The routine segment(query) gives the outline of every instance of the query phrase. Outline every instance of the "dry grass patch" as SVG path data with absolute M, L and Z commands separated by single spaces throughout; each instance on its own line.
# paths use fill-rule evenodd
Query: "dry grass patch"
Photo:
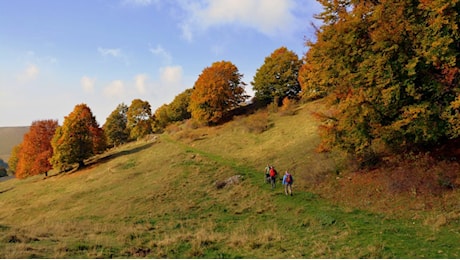
M 264 111 L 259 111 L 258 113 L 252 114 L 248 116 L 243 116 L 235 117 L 232 123 L 236 127 L 241 129 L 246 133 L 260 134 L 266 131 L 271 127 L 273 127 L 273 124 L 271 123 L 269 118 L 269 114 L 267 110 L 262 110 Z
M 283 241 L 284 237 L 276 224 L 270 226 L 266 226 L 254 225 L 254 223 L 241 223 L 238 227 L 234 228 L 229 236 L 228 241 L 230 245 L 236 248 L 243 248 L 247 250 L 252 250 L 262 248 L 267 250 L 271 249 L 276 245 Z

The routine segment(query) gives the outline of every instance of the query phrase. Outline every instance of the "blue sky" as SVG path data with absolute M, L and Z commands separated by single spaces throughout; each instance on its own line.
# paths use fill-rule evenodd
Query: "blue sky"
M 26 126 L 36 120 L 55 119 L 61 123 L 77 104 L 85 103 L 90 107 L 101 127 L 110 113 L 122 102 L 129 106 L 132 100 L 138 98 L 150 102 L 153 112 L 162 105 L 171 102 L 177 94 L 192 87 L 202 70 L 216 61 L 227 60 L 235 64 L 244 76 L 247 94 L 253 95 L 251 82 L 256 71 L 276 48 L 284 46 L 302 56 L 306 51 L 304 40 L 314 38 L 314 30 L 310 24 L 316 20 L 312 17 L 321 11 L 320 5 L 314 0 L 122 0 L 0 0 L 0 126 Z

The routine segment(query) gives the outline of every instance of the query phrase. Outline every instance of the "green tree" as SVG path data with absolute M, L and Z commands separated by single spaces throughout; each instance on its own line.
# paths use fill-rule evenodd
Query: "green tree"
M 233 63 L 226 61 L 214 62 L 211 67 L 205 68 L 199 76 L 194 85 L 190 100 L 189 110 L 193 119 L 206 124 L 216 124 L 226 116 L 229 111 L 239 106 L 247 97 L 244 90 L 245 83 L 241 79 L 243 75 L 239 73 L 238 69 Z
M 8 164 L 4 161 L 2 160 L 4 159 L 0 159 L 0 177 L 3 177 L 8 176 L 7 170 L 8 166 Z
M 69 115 L 65 117 L 63 125 L 57 128 L 52 140 L 53 154 L 51 161 L 53 167 L 61 170 L 65 169 L 74 164 L 78 163 L 80 167 L 84 165 L 84 160 L 89 158 L 94 155 L 101 152 L 105 149 L 106 143 L 104 133 L 98 124 L 89 107 L 85 104 L 80 104 L 75 106 L 74 110 Z
M 173 122 L 177 122 L 191 118 L 191 114 L 188 109 L 190 102 L 190 97 L 193 89 L 186 89 L 185 91 L 177 95 L 174 99 L 170 104 L 164 104 L 156 110 L 154 115 L 155 121 L 154 125 L 155 125 L 156 130 L 160 130 L 165 128 L 169 124 Z
M 105 123 L 102 128 L 103 128 L 107 141 L 108 146 L 115 146 L 126 143 L 129 138 L 129 132 L 127 126 L 127 116 L 128 106 L 123 103 L 118 105 L 116 109 L 108 116 Z
M 0 177 L 4 177 L 8 176 L 6 168 L 2 166 L 0 166 Z
M 171 118 L 169 116 L 169 111 L 170 109 L 168 104 L 164 104 L 158 108 L 157 109 L 154 114 L 154 118 L 155 118 L 154 122 L 155 128 L 156 131 L 160 131 L 165 128 L 168 124 L 172 122 Z
M 458 136 L 460 127 L 458 88 L 459 27 L 458 12 L 460 5 L 458 1 L 435 0 L 431 1 L 414 1 L 382 0 L 378 1 L 338 0 L 334 1 L 320 0 L 324 7 L 324 12 L 317 16 L 323 20 L 323 25 L 318 29 L 316 42 L 307 42 L 309 50 L 305 58 L 304 90 L 318 88 L 329 93 L 333 108 L 327 116 L 327 123 L 323 127 L 326 146 L 339 147 L 359 156 L 363 160 L 374 153 L 373 145 L 376 141 L 384 143 L 396 150 L 407 149 L 436 144 L 444 140 Z
M 294 52 L 289 50 L 285 47 L 281 47 L 274 51 L 270 56 L 266 57 L 263 65 L 257 70 L 252 83 L 256 99 L 268 104 L 275 100 L 279 103 L 276 105 L 281 105 L 282 100 L 286 97 L 292 99 L 296 98 L 301 89 L 300 85 L 298 81 L 299 70 L 302 64 L 302 62 Z
M 134 140 L 145 136 L 152 133 L 152 126 L 153 120 L 152 116 L 151 107 L 148 101 L 144 101 L 140 99 L 134 99 L 128 109 L 127 114 L 127 126 L 129 130 L 129 135 L 130 139 Z
M 191 114 L 188 110 L 189 105 L 190 103 L 190 99 L 193 89 L 190 88 L 177 95 L 174 99 L 169 105 L 168 108 L 168 116 L 170 119 L 170 121 L 175 122 L 180 121 L 191 118 Z

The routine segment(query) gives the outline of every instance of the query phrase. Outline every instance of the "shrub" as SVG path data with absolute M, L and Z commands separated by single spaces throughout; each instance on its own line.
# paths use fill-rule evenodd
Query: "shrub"
M 1 167 L 0 168 L 0 177 L 3 177 L 8 176 L 7 171 L 5 168 Z
M 286 98 L 283 99 L 281 109 L 281 115 L 286 115 L 284 116 L 293 115 L 295 114 L 295 101 L 286 97 Z
M 270 126 L 268 112 L 264 111 L 265 112 L 260 112 L 250 116 L 244 118 L 243 123 L 245 129 L 251 133 L 256 133 L 258 134 L 263 132 L 269 129 Z

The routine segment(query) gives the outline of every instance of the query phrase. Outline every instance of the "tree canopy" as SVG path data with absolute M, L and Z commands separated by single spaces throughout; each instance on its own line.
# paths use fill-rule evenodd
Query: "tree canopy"
M 76 163 L 80 166 L 84 165 L 84 160 L 103 151 L 107 145 L 103 131 L 99 126 L 89 107 L 85 104 L 80 104 L 75 106 L 74 110 L 67 116 L 65 118 L 62 126 L 57 128 L 52 140 L 52 145 L 54 154 L 51 160 L 53 167 L 62 170 Z
M 128 106 L 123 103 L 118 105 L 116 109 L 108 116 L 104 125 L 103 126 L 104 133 L 106 137 L 108 146 L 116 146 L 127 142 L 129 138 L 129 132 L 127 126 L 127 116 Z
M 23 178 L 44 173 L 50 170 L 52 167 L 49 161 L 52 156 L 53 152 L 51 141 L 58 126 L 57 120 L 41 120 L 39 121 L 34 121 L 29 129 L 29 132 L 25 134 L 21 145 L 14 149 L 13 150 L 14 155 L 12 160 L 17 160 L 17 162 L 12 161 L 12 167 L 14 167 L 15 176 L 18 178 Z
M 257 70 L 252 83 L 255 94 L 255 98 L 268 104 L 276 99 L 281 105 L 281 101 L 286 97 L 291 98 L 296 98 L 301 89 L 298 79 L 299 70 L 302 64 L 302 62 L 296 54 L 285 47 L 282 47 L 275 50 L 270 56 L 266 57 L 263 65 Z
M 228 61 L 221 61 L 219 62 L 214 62 L 211 66 L 204 69 L 195 83 L 190 99 L 189 110 L 193 119 L 206 124 L 213 124 L 217 123 L 225 117 L 230 110 L 239 106 L 246 99 L 244 87 L 245 83 L 241 80 L 243 75 L 239 73 L 238 68 L 232 63 Z
M 188 109 L 190 102 L 190 97 L 193 89 L 187 89 L 176 96 L 173 101 L 169 104 L 164 104 L 155 111 L 154 116 L 155 126 L 156 130 L 160 130 L 164 128 L 169 124 L 173 122 L 176 122 L 191 118 L 191 114 Z
M 153 120 L 152 116 L 151 107 L 148 101 L 144 101 L 140 99 L 134 99 L 131 104 L 128 108 L 127 113 L 127 127 L 129 131 L 129 136 L 131 140 L 134 140 L 140 138 L 152 133 L 152 126 Z
M 8 160 L 8 168 L 10 172 L 15 173 L 16 171 L 19 158 L 19 155 L 22 145 L 21 143 L 15 146 L 14 146 L 11 152 L 10 156 Z
M 175 122 L 180 121 L 191 118 L 191 114 L 188 110 L 188 109 L 190 102 L 191 92 L 192 94 L 193 89 L 189 88 L 184 91 L 176 96 L 173 101 L 169 104 L 168 116 L 171 122 Z
M 458 60 L 460 50 L 458 13 L 460 9 L 459 1 L 431 0 L 416 1 L 382 0 L 378 1 L 344 0 L 318 0 L 324 7 L 324 12 L 316 16 L 324 22 L 317 32 L 316 42 L 307 42 L 309 50 L 304 59 L 306 64 L 300 76 L 305 90 L 319 89 L 328 93 L 333 105 L 324 128 L 326 146 L 339 147 L 362 157 L 374 153 L 374 143 L 384 143 L 392 149 L 408 149 L 436 144 L 444 140 L 457 137 L 460 133 L 460 100 L 458 82 L 459 69 Z

